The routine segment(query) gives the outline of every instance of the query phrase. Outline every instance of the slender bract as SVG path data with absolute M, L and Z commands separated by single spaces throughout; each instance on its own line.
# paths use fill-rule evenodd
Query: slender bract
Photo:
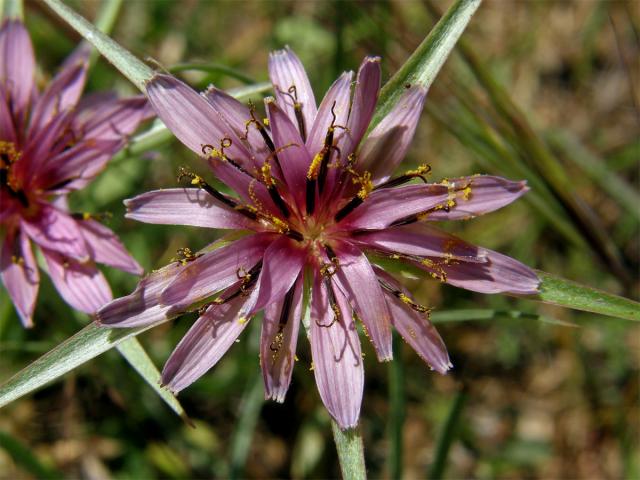
M 370 253 L 411 264 L 438 281 L 483 293 L 536 294 L 539 281 L 533 270 L 506 256 L 468 243 L 431 226 L 432 222 L 471 218 L 503 207 L 527 192 L 526 184 L 497 177 L 480 175 L 430 182 L 428 165 L 392 176 L 408 150 L 424 103 L 426 89 L 419 85 L 408 86 L 387 116 L 363 139 L 375 110 L 380 86 L 380 58 L 366 57 L 356 75 L 346 71 L 334 83 L 318 106 L 300 59 L 287 48 L 270 55 L 269 71 L 275 97 L 265 99 L 266 121 L 253 105 L 247 107 L 215 87 L 201 95 L 171 75 L 157 74 L 146 84 L 147 96 L 162 121 L 187 146 L 208 164 L 217 178 L 227 184 L 236 195 L 224 195 L 199 175 L 184 170 L 179 174 L 186 187 L 153 191 L 126 201 L 127 217 L 149 223 L 189 225 L 217 229 L 241 229 L 250 233 L 221 248 L 196 253 L 181 248 L 176 261 L 146 277 L 132 294 L 108 304 L 97 313 L 100 324 L 115 327 L 143 327 L 194 309 L 201 315 L 173 352 L 163 369 L 163 381 L 174 393 L 189 386 L 217 362 L 259 311 L 264 311 L 260 357 L 266 397 L 282 402 L 291 380 L 306 285 L 311 286 L 309 336 L 316 382 L 323 402 L 341 428 L 352 428 L 358 423 L 364 378 L 358 323 L 366 332 L 380 361 L 392 360 L 392 325 L 433 369 L 444 374 L 451 366 L 445 346 L 429 319 L 430 308 L 419 304 L 397 280 L 367 258 Z
M 67 195 L 86 186 L 104 167 L 109 159 L 126 144 L 127 137 L 136 130 L 140 122 L 152 114 L 145 99 L 140 97 L 119 100 L 109 95 L 80 99 L 86 77 L 89 52 L 88 45 L 82 44 L 66 61 L 48 86 L 41 93 L 36 89 L 34 53 L 28 33 L 19 19 L 6 19 L 0 27 L 0 276 L 24 325 L 31 326 L 39 284 L 39 273 L 32 245 L 36 245 L 42 253 L 53 283 L 65 301 L 78 310 L 91 313 L 112 298 L 108 284 L 96 266 L 98 262 L 136 274 L 142 273 L 140 266 L 126 251 L 114 233 L 99 222 L 99 216 L 83 213 L 71 213 L 67 206 Z

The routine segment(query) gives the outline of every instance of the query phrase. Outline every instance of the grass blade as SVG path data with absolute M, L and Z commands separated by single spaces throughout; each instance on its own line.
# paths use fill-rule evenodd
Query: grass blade
M 182 418 L 188 423 L 190 422 L 183 408 L 173 393 L 167 389 L 160 387 L 161 377 L 160 373 L 136 337 L 132 337 L 125 340 L 116 347 L 120 353 L 146 382 L 174 412 Z
M 388 114 L 405 90 L 405 84 L 419 84 L 425 87 L 429 88 L 467 25 L 480 4 L 482 0 L 457 0 L 449 9 L 405 63 L 382 88 L 377 108 L 369 128 L 371 130 Z
M 450 448 L 456 436 L 458 424 L 464 409 L 468 396 L 465 386 L 456 395 L 450 410 L 437 443 L 436 448 L 434 461 L 429 470 L 427 478 L 437 480 L 442 479 L 446 466 L 446 462 Z
M 264 403 L 264 398 L 261 374 L 258 372 L 251 380 L 245 393 L 240 410 L 236 430 L 233 437 L 230 450 L 231 457 L 229 479 L 235 479 L 246 478 L 244 473 L 247 458 L 250 452 L 251 444 L 260 413 L 261 408 Z
M 402 354 L 403 342 L 399 335 L 394 334 L 393 339 L 393 348 L 394 356 L 397 360 L 389 362 L 389 408 L 390 412 L 389 425 L 389 477 L 398 479 L 403 478 L 403 439 L 404 423 L 406 414 L 405 409 L 406 398 L 404 384 L 404 364 L 402 360 Z
M 632 300 L 589 287 L 540 271 L 536 271 L 541 281 L 540 288 L 540 293 L 536 296 L 524 297 L 544 302 L 574 309 L 635 321 L 640 321 L 640 303 Z
M 5 405 L 41 387 L 73 369 L 114 347 L 128 338 L 133 337 L 154 326 L 120 329 L 109 329 L 91 323 L 73 336 L 60 344 L 46 354 L 39 358 L 12 377 L 0 387 L 0 407 Z
M 33 453 L 30 448 L 24 445 L 19 441 L 7 433 L 0 431 L 0 448 L 6 451 L 14 462 L 28 472 L 32 474 L 35 478 L 42 479 L 57 479 L 64 478 L 63 474 L 43 464 Z

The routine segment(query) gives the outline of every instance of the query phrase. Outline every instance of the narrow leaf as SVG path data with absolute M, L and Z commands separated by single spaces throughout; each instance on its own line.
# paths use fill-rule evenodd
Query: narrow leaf
M 628 320 L 640 321 L 640 303 L 632 300 L 586 286 L 537 270 L 536 273 L 541 281 L 539 295 L 517 296 L 521 298 L 539 301 L 578 310 L 600 314 Z M 424 278 L 425 273 L 418 268 L 398 260 L 383 256 L 369 254 L 368 258 L 374 263 L 389 271 L 414 278 Z M 488 315 L 496 316 L 498 311 L 490 310 L 470 310 L 471 315 L 479 315 L 477 319 L 489 318 Z M 447 317 L 447 312 L 435 312 L 433 316 L 434 321 L 453 321 L 462 319 Z M 524 316 L 529 314 L 520 314 Z M 466 319 L 470 319 L 467 315 Z M 545 320 L 542 316 L 541 320 Z
M 629 320 L 640 321 L 640 303 L 626 298 L 611 294 L 567 280 L 552 275 L 541 271 L 536 271 L 541 281 L 539 296 L 524 297 L 556 305 Z
M 95 26 L 59 0 L 43 0 L 47 5 L 62 18 L 83 37 L 95 46 L 98 51 L 108 60 L 139 89 L 143 91 L 146 82 L 151 79 L 154 73 L 152 69 L 138 59 L 131 53 L 101 31 Z
M 91 323 L 76 334 L 60 344 L 16 374 L 0 387 L 0 407 L 5 405 L 37 389 L 121 343 L 128 338 L 132 337 L 150 328 L 155 325 L 136 328 L 112 329 L 101 327 L 94 323 Z
M 26 446 L 21 442 L 7 433 L 0 431 L 0 449 L 4 450 L 8 453 L 10 458 L 18 465 L 38 479 L 59 479 L 65 477 L 62 473 L 51 468 L 41 462 L 32 451 L 32 449 Z M 2 478 L 10 478 L 4 475 L 8 473 L 6 471 Z
M 188 423 L 190 422 L 183 408 L 173 393 L 166 389 L 161 387 L 161 378 L 160 373 L 136 337 L 132 337 L 125 340 L 116 347 L 121 354 L 138 373 L 153 389 L 171 409 Z
M 426 88 L 430 87 L 445 61 L 480 4 L 482 0 L 457 0 L 449 9 L 405 63 L 393 76 L 381 90 L 378 106 L 369 128 L 372 129 L 388 114 L 404 92 L 406 84 L 420 84 Z

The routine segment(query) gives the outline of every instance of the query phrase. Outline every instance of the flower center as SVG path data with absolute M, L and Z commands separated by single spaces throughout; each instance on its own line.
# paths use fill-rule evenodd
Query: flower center
M 22 188 L 22 186 L 16 177 L 13 168 L 20 158 L 23 152 L 18 151 L 14 143 L 5 141 L 0 141 L 0 190 L 8 193 L 10 197 L 16 198 L 24 208 L 28 208 L 29 204 L 28 198 Z

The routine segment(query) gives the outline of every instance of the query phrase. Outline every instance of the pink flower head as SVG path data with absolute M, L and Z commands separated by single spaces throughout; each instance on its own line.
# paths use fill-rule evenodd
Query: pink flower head
M 214 87 L 201 95 L 170 75 L 156 75 L 146 87 L 150 102 L 162 120 L 184 144 L 206 159 L 215 175 L 237 193 L 233 196 L 222 194 L 197 175 L 183 172 L 190 180 L 191 187 L 153 191 L 127 201 L 128 217 L 145 222 L 245 230 L 251 233 L 221 246 L 216 244 L 195 255 L 186 250 L 179 260 L 145 278 L 134 292 L 103 307 L 97 315 L 102 325 L 127 327 L 147 325 L 191 309 L 202 313 L 168 360 L 162 374 L 164 384 L 177 393 L 209 370 L 234 342 L 254 315 L 264 309 L 260 356 L 267 398 L 282 402 L 290 383 L 303 307 L 304 287 L 311 284 L 310 321 L 306 326 L 313 359 L 313 370 L 322 401 L 342 428 L 354 427 L 358 420 L 363 390 L 364 372 L 357 320 L 362 324 L 381 362 L 392 359 L 392 325 L 432 368 L 444 374 L 451 366 L 445 345 L 429 320 L 429 309 L 415 302 L 410 293 L 369 258 L 387 258 L 411 264 L 438 280 L 476 292 L 536 293 L 539 280 L 531 269 L 508 257 L 467 243 L 431 226 L 431 222 L 471 218 L 497 209 L 514 201 L 526 191 L 526 184 L 492 176 L 472 176 L 431 183 L 426 182 L 427 165 L 392 178 L 391 174 L 408 151 L 427 91 L 419 86 L 409 87 L 393 110 L 363 140 L 375 109 L 380 83 L 379 58 L 366 58 L 359 69 L 353 93 L 353 72 L 341 74 L 318 107 L 300 60 L 288 49 L 271 54 L 268 68 L 276 97 L 264 100 L 268 119 L 260 120 L 252 106 L 248 108 Z
M 28 32 L 19 20 L 5 20 L 0 27 L 0 240 L 1 244 L 0 267 L 2 281 L 9 294 L 24 325 L 31 326 L 39 284 L 39 274 L 31 243 L 39 247 L 47 264 L 49 274 L 56 288 L 68 304 L 83 312 L 92 313 L 112 298 L 110 288 L 94 262 L 99 262 L 139 275 L 142 269 L 126 251 L 113 232 L 88 215 L 71 215 L 66 205 L 67 194 L 88 184 L 114 154 L 124 146 L 127 138 L 152 111 L 143 97 L 120 100 L 110 97 L 93 98 L 78 103 L 85 83 L 89 50 L 84 44 L 64 63 L 59 72 L 42 93 L 38 92 L 35 82 L 35 60 Z

